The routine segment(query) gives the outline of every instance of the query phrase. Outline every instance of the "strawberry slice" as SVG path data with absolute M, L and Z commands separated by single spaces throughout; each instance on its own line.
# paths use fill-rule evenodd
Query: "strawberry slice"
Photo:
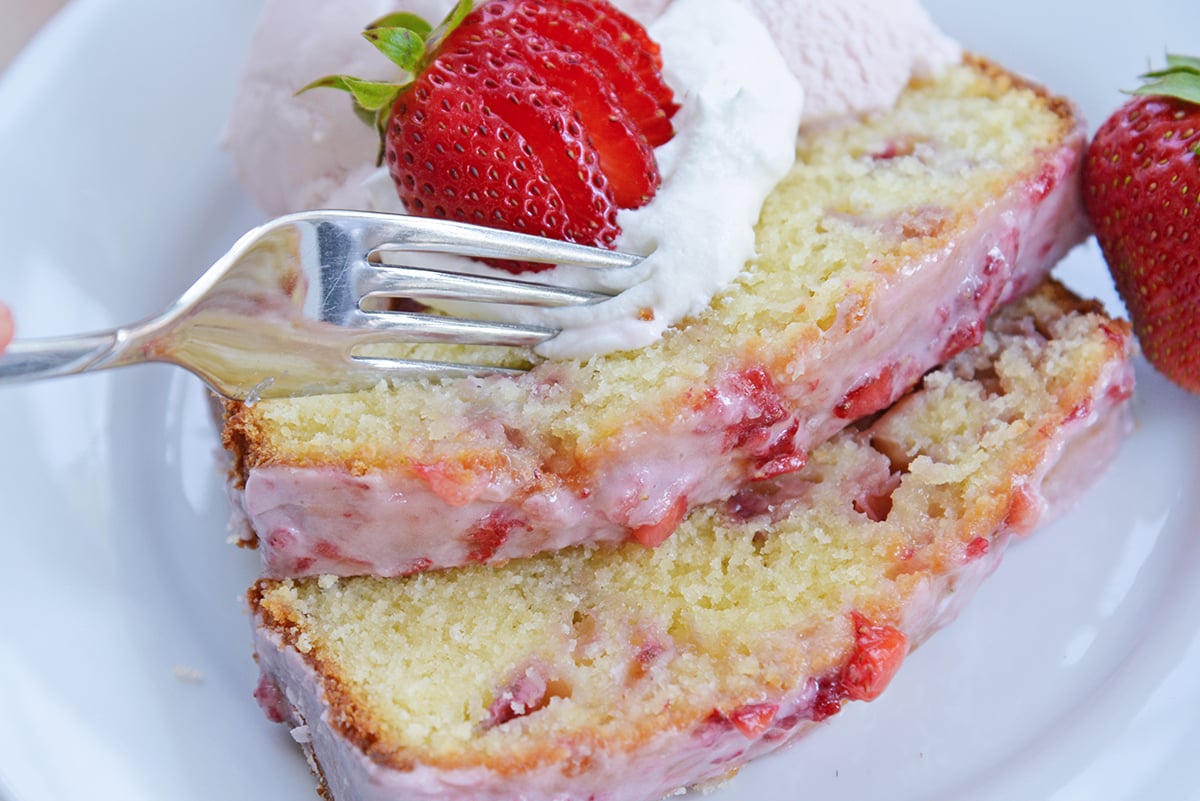
M 663 79 L 661 72 L 663 66 L 660 47 L 652 41 L 641 25 L 603 0 L 561 0 L 562 7 L 575 13 L 609 36 L 616 46 L 618 55 L 627 61 L 642 80 L 647 89 L 658 101 L 666 116 L 671 117 L 678 109 L 673 92 Z
M 873 700 L 881 694 L 894 676 L 908 652 L 908 641 L 903 632 L 889 625 L 876 624 L 856 610 L 851 612 L 855 641 L 855 649 L 850 659 L 842 668 L 841 683 L 845 697 L 852 700 Z
M 427 75 L 445 75 L 448 83 L 453 85 L 459 77 L 481 72 L 503 78 L 486 78 L 475 83 L 474 91 L 483 111 L 496 115 L 520 134 L 528 148 L 509 153 L 496 149 L 498 160 L 512 159 L 514 164 L 525 162 L 525 156 L 538 155 L 548 182 L 559 191 L 566 208 L 572 212 L 564 222 L 565 240 L 612 246 L 619 231 L 615 219 L 616 208 L 608 179 L 600 167 L 598 155 L 569 96 L 550 85 L 526 64 L 492 42 L 472 41 L 470 45 L 444 52 Z M 516 192 L 520 187 L 510 185 L 509 192 Z
M 618 45 L 607 32 L 599 29 L 568 7 L 550 8 L 542 4 L 521 2 L 513 0 L 496 0 L 481 7 L 481 26 L 493 31 L 497 26 L 504 26 L 515 35 L 521 36 L 527 33 L 542 37 L 578 54 L 593 65 L 612 84 L 612 89 L 651 146 L 656 147 L 670 140 L 674 132 L 670 120 L 678 106 L 672 102 L 663 106 L 658 98 L 648 91 L 642 78 L 618 53 Z M 656 70 L 654 74 L 656 89 L 661 95 L 664 86 Z M 674 98 L 667 89 L 667 98 Z
M 539 64 L 547 76 L 554 76 L 553 85 L 562 89 L 573 88 L 572 99 L 599 158 L 600 169 L 610 184 L 616 204 L 621 208 L 638 208 L 646 204 L 655 194 L 661 182 L 653 149 L 618 100 L 610 85 L 594 67 L 587 65 L 579 55 L 550 47 L 535 53 Z M 527 41 L 531 49 L 536 49 L 533 41 Z
M 539 36 L 513 31 L 493 18 L 485 30 L 471 30 L 469 34 L 481 37 L 471 42 L 471 49 L 479 51 L 479 56 L 490 58 L 493 68 L 509 74 L 528 69 L 524 74 L 531 80 L 542 79 L 550 87 L 569 97 L 597 153 L 601 172 L 608 178 L 616 204 L 622 208 L 637 208 L 645 204 L 655 193 L 661 181 L 653 150 L 614 92 L 613 87 L 593 65 L 587 63 L 580 54 L 568 51 Z
M 872 701 L 882 694 L 898 670 L 909 650 L 908 638 L 903 632 L 893 626 L 875 623 L 857 610 L 851 610 L 850 616 L 854 638 L 853 649 L 847 661 L 835 672 L 818 680 L 812 715 L 813 721 L 820 721 L 838 713 L 846 700 Z
M 385 150 L 387 164 L 402 200 L 412 213 L 510 229 L 560 239 L 580 241 L 596 225 L 598 238 L 610 240 L 616 237 L 615 221 L 606 215 L 607 207 L 582 220 L 578 212 L 572 220 L 564 212 L 567 203 L 542 160 L 519 132 L 503 119 L 484 108 L 476 91 L 442 79 L 433 71 L 430 79 L 398 101 L 386 138 Z M 424 157 L 427 152 L 454 153 L 454 163 L 446 167 Z M 603 195 L 592 191 L 587 208 L 593 199 L 604 201 Z

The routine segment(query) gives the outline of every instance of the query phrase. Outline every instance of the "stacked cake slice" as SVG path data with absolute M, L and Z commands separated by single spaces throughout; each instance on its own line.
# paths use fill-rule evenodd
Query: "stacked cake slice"
M 983 342 L 926 376 L 918 389 L 873 420 L 848 428 L 815 450 L 803 471 L 757 485 L 730 501 L 692 510 L 673 537 L 657 548 L 583 546 L 508 563 L 432 572 L 401 579 L 329 577 L 262 581 L 251 592 L 263 679 L 258 695 L 271 716 L 291 725 L 335 799 L 656 799 L 684 787 L 722 778 L 748 759 L 778 748 L 851 700 L 869 700 L 881 693 L 909 650 L 945 621 L 995 565 L 1011 535 L 1026 533 L 1046 512 L 1052 470 L 1070 448 L 1091 449 L 1083 464 L 1095 465 L 1116 442 L 1122 417 L 1112 414 L 1131 393 L 1129 328 L 1052 284 L 996 316 Z
M 706 309 L 648 348 L 584 360 L 537 362 L 525 375 L 379 387 L 369 392 L 228 406 L 224 438 L 235 459 L 230 488 L 244 536 L 261 548 L 267 576 L 250 591 L 263 679 L 257 695 L 271 718 L 288 723 L 333 799 L 651 799 L 725 777 L 746 760 L 780 746 L 851 701 L 876 698 L 910 650 L 940 624 L 995 563 L 1012 532 L 1026 533 L 1045 513 L 1051 470 L 1069 448 L 1112 445 L 1131 385 L 1129 328 L 1044 278 L 1055 261 L 1085 235 L 1076 180 L 1083 134 L 1069 104 L 979 59 L 937 77 L 913 83 L 892 112 L 803 135 L 793 170 L 768 199 L 758 227 L 758 258 Z
M 884 408 L 910 388 L 924 372 L 980 339 L 987 316 L 1001 304 L 1035 288 L 1056 261 L 1086 234 L 1076 178 L 1084 135 L 1069 105 L 985 62 L 971 61 L 933 81 L 914 84 L 890 113 L 802 138 L 794 168 L 767 200 L 758 227 L 758 258 L 702 313 L 677 326 L 653 346 L 579 361 L 544 361 L 522 377 L 385 385 L 371 392 L 261 402 L 230 407 L 225 440 L 237 459 L 231 492 L 246 539 L 257 541 L 267 575 L 402 575 L 425 569 L 508 559 L 588 542 L 662 542 L 691 507 L 731 496 L 748 482 L 796 471 L 815 446 L 851 421 Z M 421 355 L 454 361 L 447 348 L 425 347 Z

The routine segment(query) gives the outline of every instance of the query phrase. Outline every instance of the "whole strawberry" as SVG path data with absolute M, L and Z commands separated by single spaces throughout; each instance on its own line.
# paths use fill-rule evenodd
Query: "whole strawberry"
M 1190 391 L 1200 394 L 1200 59 L 1168 55 L 1168 68 L 1142 76 L 1151 80 L 1102 125 L 1089 147 L 1084 167 L 1084 202 L 1117 288 L 1126 305 L 1146 359 L 1171 380 Z
M 409 14 L 392 14 L 370 25 L 363 35 L 404 71 L 399 83 L 372 82 L 338 74 L 321 79 L 307 87 L 326 86 L 350 91 L 360 113 L 376 126 L 381 136 L 381 153 L 406 208 L 413 214 L 464 221 L 586 244 L 612 247 L 619 232 L 616 209 L 640 207 L 654 195 L 661 181 L 653 148 L 672 137 L 670 118 L 678 107 L 662 77 L 659 50 L 638 24 L 604 0 L 461 0 L 437 29 Z M 546 266 L 498 261 L 494 265 L 517 272 Z

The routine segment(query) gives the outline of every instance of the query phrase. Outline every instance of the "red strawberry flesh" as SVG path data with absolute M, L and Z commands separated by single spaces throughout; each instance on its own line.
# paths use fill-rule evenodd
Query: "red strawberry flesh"
M 648 91 L 642 77 L 619 54 L 617 44 L 608 33 L 587 21 L 568 6 L 551 9 L 544 5 L 516 0 L 495 0 L 481 7 L 482 21 L 489 28 L 501 23 L 516 35 L 532 34 L 550 40 L 586 59 L 612 84 L 612 89 L 651 146 L 656 147 L 668 141 L 674 133 L 669 118 L 677 108 L 670 91 L 657 73 L 652 76 L 657 94 L 665 94 L 671 102 L 664 104 Z
M 487 26 L 464 27 L 464 34 L 471 36 L 471 49 L 487 47 L 495 55 L 495 66 L 498 71 L 514 69 L 515 63 L 528 66 L 529 80 L 540 79 L 549 87 L 569 98 L 598 157 L 600 169 L 607 179 L 618 208 L 637 208 L 645 204 L 657 190 L 660 180 L 653 150 L 625 109 L 610 83 L 596 67 L 586 62 L 582 56 L 530 32 L 519 33 L 509 30 L 503 21 L 489 17 Z
M 661 72 L 663 65 L 659 46 L 650 39 L 644 28 L 603 0 L 560 0 L 563 8 L 573 11 L 609 36 L 616 46 L 618 55 L 640 76 L 647 89 L 658 101 L 668 118 L 679 108 L 672 91 L 662 78 Z

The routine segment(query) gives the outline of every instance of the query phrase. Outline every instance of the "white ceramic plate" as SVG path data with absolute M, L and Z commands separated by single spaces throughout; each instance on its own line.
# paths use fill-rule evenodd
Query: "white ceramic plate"
M 250 696 L 256 677 L 240 595 L 256 571 L 256 557 L 225 543 L 226 504 L 203 392 L 193 379 L 167 367 L 150 367 L 0 391 L 0 565 L 0 795 L 13 801 L 211 799 L 316 799 L 307 767 L 283 728 L 266 722 Z M 1070 515 L 1017 546 L 958 622 L 913 655 L 883 699 L 853 705 L 800 745 L 748 768 L 712 801 L 795 799 L 1194 799 L 1200 717 L 1200 398 L 1186 396 L 1142 366 L 1135 404 L 1138 426 L 1116 463 Z M 80 0 L 53 24 L 0 83 L 0 295 L 14 306 L 22 335 L 48 335 L 107 327 L 147 315 L 172 299 L 257 217 L 231 177 L 228 159 L 215 147 L 259 4 L 245 0 Z M 929 0 L 933 16 L 966 44 L 1075 97 L 1094 124 L 1121 100 L 1117 90 L 1169 49 L 1200 54 L 1200 3 L 1140 0 L 1133 17 L 1123 1 L 1092 2 L 1084 15 L 1075 0 L 1012 0 L 1004 5 Z M 1059 272 L 1076 286 L 1117 305 L 1097 252 L 1091 244 L 1076 251 Z

